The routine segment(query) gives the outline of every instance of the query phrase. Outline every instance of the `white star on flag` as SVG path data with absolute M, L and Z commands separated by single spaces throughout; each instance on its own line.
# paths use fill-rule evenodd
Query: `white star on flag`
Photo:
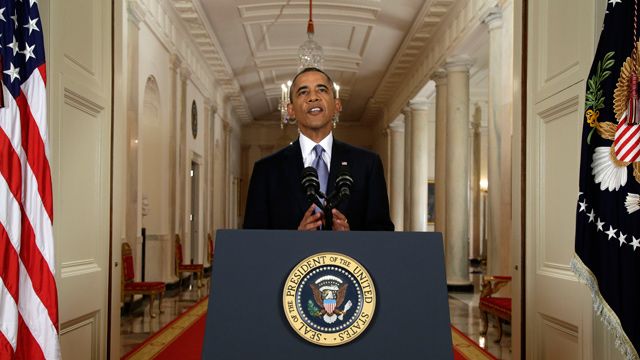
M 623 1 L 621 0 L 609 0 L 609 3 L 612 4 L 612 7 L 615 7 L 616 3 L 620 3 Z
M 610 228 L 609 230 L 605 232 L 608 236 L 608 240 L 610 240 L 612 236 L 613 237 L 615 238 L 616 237 L 615 234 L 617 231 L 615 228 L 614 230 L 610 224 Z
M 6 7 L 2 8 L 0 10 L 0 20 L 7 22 L 6 21 L 6 20 L 4 16 L 4 12 L 6 8 Z
M 579 212 L 585 211 L 586 213 L 586 208 L 587 204 L 585 200 L 582 200 L 584 201 L 579 203 L 580 207 Z
M 16 40 L 15 36 L 13 36 L 13 40 L 11 43 L 7 44 L 7 46 L 13 49 L 13 55 L 15 56 L 16 54 L 19 50 L 18 46 L 19 46 L 18 42 Z
M 35 58 L 34 52 L 35 44 L 30 46 L 29 47 L 28 43 L 25 43 L 25 48 L 22 52 L 21 50 L 20 53 L 24 54 L 26 57 L 25 61 L 28 61 L 30 57 L 31 58 Z
M 595 213 L 592 208 L 590 213 L 587 215 L 589 218 L 589 222 L 594 222 L 595 214 Z
M 600 219 L 599 217 L 596 223 L 597 229 L 599 231 L 603 231 L 603 226 L 605 223 L 600 220 Z
M 632 236 L 632 240 L 633 239 L 630 245 L 633 246 L 634 250 L 635 251 L 637 247 L 640 247 L 640 238 L 638 239 L 636 239 L 636 238 Z
M 19 72 L 20 68 L 15 68 L 13 64 L 14 63 L 10 63 L 10 69 L 3 72 L 11 76 L 11 81 L 12 83 L 15 79 L 16 78 L 20 79 Z
M 621 232 L 620 235 L 618 238 L 618 239 L 620 243 L 620 248 L 623 244 L 627 244 L 626 240 L 625 240 L 627 235 L 622 234 Z
M 33 21 L 29 16 L 29 19 L 28 24 L 23 26 L 29 29 L 29 35 L 31 35 L 32 30 L 40 31 L 36 25 L 37 20 L 38 22 L 38 18 L 33 19 Z
M 17 20 L 17 14 L 14 10 L 14 15 L 10 17 L 13 20 L 14 24 L 14 29 L 16 29 L 18 25 Z

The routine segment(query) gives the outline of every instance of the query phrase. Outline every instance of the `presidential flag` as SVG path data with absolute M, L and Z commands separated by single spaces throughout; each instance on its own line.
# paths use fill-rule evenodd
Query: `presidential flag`
M 46 88 L 46 71 L 41 17 L 38 10 L 37 0 L 0 0 L 0 65 L 2 69 L 1 85 L 3 103 L 0 109 L 0 334 L 0 359 L 60 359 L 60 350 L 58 332 L 59 327 L 52 224 L 53 218 L 51 171 L 49 166 Z
M 638 349 L 640 345 L 640 210 L 640 98 L 638 89 L 640 73 L 640 55 L 638 9 L 638 0 L 609 0 L 597 49 L 587 81 L 582 136 L 582 145 L 576 225 L 575 254 L 572 264 L 573 271 L 591 290 L 595 310 L 615 337 L 617 346 L 627 359 L 638 359 Z

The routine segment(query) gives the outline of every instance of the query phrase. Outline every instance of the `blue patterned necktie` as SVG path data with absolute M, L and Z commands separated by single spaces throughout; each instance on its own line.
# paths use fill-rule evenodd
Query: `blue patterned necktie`
M 321 145 L 315 145 L 314 149 L 316 157 L 312 165 L 317 171 L 320 184 L 320 190 L 326 194 L 327 189 L 328 177 L 328 173 L 329 173 L 327 165 L 323 158 L 322 154 L 325 152 Z

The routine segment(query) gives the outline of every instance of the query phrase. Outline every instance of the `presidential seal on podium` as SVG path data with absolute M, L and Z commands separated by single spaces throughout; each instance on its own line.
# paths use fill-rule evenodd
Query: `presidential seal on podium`
M 361 335 L 371 322 L 376 304 L 376 295 L 373 279 L 362 265 L 352 258 L 343 254 L 332 252 L 323 252 L 308 257 L 296 265 L 287 278 L 283 290 L 283 304 L 285 316 L 292 327 L 303 339 L 315 344 L 325 346 L 338 346 L 349 342 Z

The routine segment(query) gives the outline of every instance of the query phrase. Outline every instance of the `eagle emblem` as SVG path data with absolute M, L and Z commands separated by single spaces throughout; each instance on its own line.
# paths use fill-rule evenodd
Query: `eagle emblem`
M 296 333 L 309 342 L 324 346 L 338 346 L 353 340 L 361 334 L 372 322 L 376 301 L 375 287 L 371 276 L 359 262 L 349 256 L 335 252 L 322 252 L 310 256 L 299 262 L 289 274 L 283 288 L 283 309 L 288 322 Z
M 344 301 L 348 285 L 336 276 L 331 275 L 327 275 L 317 279 L 314 283 L 309 284 L 312 291 L 315 304 L 309 299 L 308 310 L 313 316 L 320 317 L 328 324 L 332 324 L 338 319 L 342 321 L 345 315 L 352 305 L 351 300 L 345 304 L 344 308 L 340 309 Z M 315 306 L 316 304 L 319 308 Z

